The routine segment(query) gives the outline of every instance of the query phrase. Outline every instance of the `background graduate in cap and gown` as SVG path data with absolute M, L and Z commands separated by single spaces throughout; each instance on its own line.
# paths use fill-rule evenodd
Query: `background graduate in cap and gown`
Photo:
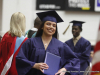
M 84 38 L 80 36 L 80 32 L 82 31 L 82 24 L 85 22 L 79 21 L 74 21 L 76 20 L 72 21 L 69 23 L 73 23 L 72 30 L 73 38 L 65 42 L 77 56 L 80 60 L 80 71 L 85 71 L 88 66 L 89 66 L 90 60 L 89 55 L 90 57 L 91 46 L 90 42 Z M 80 72 L 80 75 L 83 75 L 84 72 Z
M 77 57 L 72 51 L 67 44 L 63 43 L 57 39 L 57 33 L 58 35 L 57 27 L 57 23 L 59 22 L 63 22 L 63 21 L 60 17 L 56 12 L 57 11 L 48 11 L 44 12 L 40 12 L 38 13 L 37 14 L 43 23 L 42 24 L 38 30 L 35 38 L 29 38 L 22 46 L 16 58 L 16 63 L 18 75 L 45 75 L 42 70 L 44 69 L 48 69 L 50 66 L 47 65 L 49 64 L 43 63 L 45 58 L 46 52 L 49 52 L 56 55 L 61 57 L 60 66 L 59 71 L 55 74 L 51 74 L 53 75 L 57 75 L 57 74 L 61 75 L 65 75 L 65 72 L 66 74 L 67 75 L 78 75 L 78 72 L 76 72 L 66 73 L 66 71 L 79 71 L 80 69 L 80 63 L 78 58 Z M 54 61 L 49 61 L 52 63 L 56 61 L 56 60 Z

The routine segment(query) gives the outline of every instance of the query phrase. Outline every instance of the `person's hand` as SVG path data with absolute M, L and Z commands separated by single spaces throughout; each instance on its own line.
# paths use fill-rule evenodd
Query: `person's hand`
M 94 52 L 95 51 L 91 51 L 90 53 L 90 57 L 93 58 Z
M 60 75 L 65 75 L 65 74 L 67 70 L 65 68 L 61 68 L 55 75 L 59 74 Z
M 45 63 L 35 63 L 33 67 L 34 68 L 40 70 L 42 73 L 43 71 L 41 70 L 45 69 L 48 69 L 50 67 Z

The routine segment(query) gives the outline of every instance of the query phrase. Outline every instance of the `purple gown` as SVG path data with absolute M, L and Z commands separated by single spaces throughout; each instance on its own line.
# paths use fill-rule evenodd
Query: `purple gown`
M 46 50 L 45 50 L 41 37 L 34 37 L 36 38 L 31 38 L 25 41 L 20 50 L 16 58 L 16 64 L 18 75 L 46 75 L 44 74 L 39 70 L 32 68 L 35 63 L 45 62 L 44 61 L 46 53 L 47 52 L 48 52 L 52 53 L 61 57 L 60 67 L 59 69 L 63 67 L 64 67 L 69 71 L 79 71 L 80 69 L 80 63 L 78 58 L 77 57 L 72 51 L 67 44 L 63 43 L 55 38 L 53 37 L 48 46 Z M 71 73 L 66 73 L 66 75 L 78 75 L 79 72 L 69 72 Z M 51 63 L 53 62 L 55 61 L 51 61 Z
M 80 75 L 83 75 L 84 72 L 81 71 L 85 71 L 87 67 L 88 67 L 90 62 L 90 57 L 89 59 L 90 56 L 91 46 L 90 42 L 85 39 L 82 37 L 81 37 L 78 42 L 77 42 L 75 46 L 74 47 L 73 39 L 71 39 L 65 42 L 77 56 L 80 60 Z

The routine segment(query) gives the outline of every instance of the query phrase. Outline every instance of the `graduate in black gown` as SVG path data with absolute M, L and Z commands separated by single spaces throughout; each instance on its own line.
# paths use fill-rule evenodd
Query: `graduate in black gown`
M 22 46 L 16 58 L 16 64 L 18 75 L 45 75 L 42 70 L 44 69 L 48 69 L 49 68 L 48 64 L 44 63 L 44 59 L 45 59 L 46 52 L 49 52 L 56 55 L 61 57 L 60 66 L 59 71 L 54 75 L 78 75 L 80 68 L 80 63 L 78 58 L 72 51 L 67 44 L 64 43 L 58 40 L 57 37 L 58 32 L 57 29 L 57 23 L 59 22 L 63 22 L 63 21 L 57 13 L 56 11 L 48 11 L 44 12 L 41 12 L 37 13 L 37 14 L 41 20 L 43 22 L 38 31 L 35 38 L 30 38 L 27 40 L 26 41 Z M 67 71 L 71 71 L 69 73 L 65 72 Z M 51 63 L 55 62 L 56 60 L 55 61 L 51 61 Z M 76 72 L 71 72 L 73 71 L 78 71 Z
M 69 40 L 65 42 L 77 56 L 80 60 L 80 75 L 83 75 L 84 72 L 89 65 L 90 64 L 90 60 L 89 56 L 90 58 L 91 45 L 89 41 L 84 38 L 80 36 L 80 32 L 82 31 L 82 24 L 85 22 L 79 21 L 73 20 L 75 21 L 71 21 L 72 24 L 73 22 L 72 29 L 73 38 L 72 38 Z

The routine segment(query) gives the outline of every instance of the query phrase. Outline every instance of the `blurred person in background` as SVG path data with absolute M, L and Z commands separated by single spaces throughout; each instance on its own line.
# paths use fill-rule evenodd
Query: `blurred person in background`
M 26 37 L 31 38 L 35 37 L 39 27 L 41 24 L 42 23 L 40 19 L 38 18 L 40 17 L 36 17 L 36 19 L 34 21 L 34 28 L 31 29 L 26 32 L 25 35 Z
M 26 24 L 26 19 L 24 15 L 25 14 L 20 13 L 22 12 L 17 12 L 13 14 L 12 15 L 10 21 L 10 30 L 4 34 L 4 35 L 0 44 L 0 75 L 19 75 L 17 73 L 16 66 L 16 62 L 15 58 L 20 49 L 20 48 L 23 43 L 24 42 L 28 39 L 23 36 L 25 32 Z
M 94 54 L 94 46 L 91 46 L 90 58 L 90 67 L 92 67 L 92 61 Z
M 94 53 L 94 46 L 91 46 L 90 58 L 90 61 L 92 61 Z
M 0 43 L 2 39 L 2 38 L 1 34 L 0 37 Z
M 91 46 L 90 42 L 81 36 L 80 35 L 81 31 L 82 33 L 82 24 L 85 22 L 79 21 L 74 20 L 74 21 L 69 22 L 72 23 L 73 23 L 72 28 L 72 30 L 73 38 L 72 38 L 69 40 L 65 42 L 77 56 L 80 60 L 80 75 L 84 75 L 83 74 L 86 69 L 90 64 L 90 56 Z

